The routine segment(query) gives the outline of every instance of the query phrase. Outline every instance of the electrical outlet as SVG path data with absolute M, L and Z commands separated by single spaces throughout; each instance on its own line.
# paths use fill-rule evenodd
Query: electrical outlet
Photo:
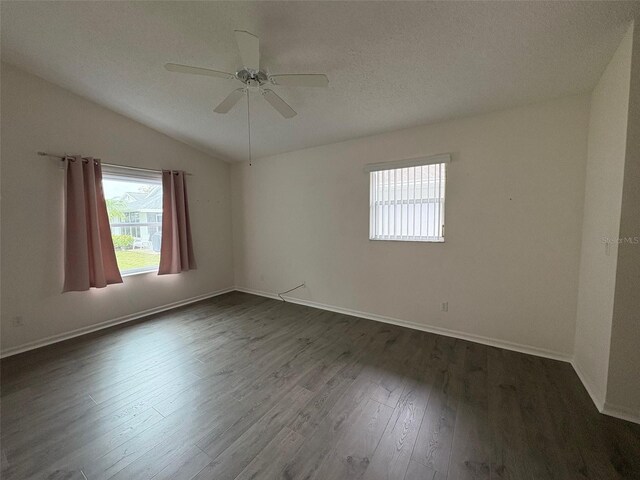
M 21 316 L 16 316 L 11 319 L 11 325 L 14 327 L 22 327 L 24 324 L 23 317 Z
M 443 302 L 441 305 L 441 311 L 444 312 L 448 312 L 448 302 Z

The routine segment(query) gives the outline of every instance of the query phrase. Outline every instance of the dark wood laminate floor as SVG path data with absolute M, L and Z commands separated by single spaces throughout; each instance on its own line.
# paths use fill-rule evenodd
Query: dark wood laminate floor
M 18 479 L 343 479 L 461 480 L 466 479 L 640 479 L 640 427 L 598 414 L 570 365 L 459 340 L 240 293 L 231 293 L 128 325 L 2 360 L 2 479 Z

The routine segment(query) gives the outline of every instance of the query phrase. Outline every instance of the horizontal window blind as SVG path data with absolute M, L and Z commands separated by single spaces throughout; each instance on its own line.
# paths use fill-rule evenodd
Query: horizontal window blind
M 108 179 L 126 182 L 136 182 L 144 181 L 147 183 L 153 183 L 162 184 L 162 174 L 160 170 L 156 171 L 144 169 L 140 169 L 133 167 L 128 167 L 108 165 L 103 164 L 102 167 L 103 178 Z
M 432 164 L 372 171 L 370 173 L 370 240 L 394 240 L 440 242 L 444 241 L 444 220 L 446 163 Z

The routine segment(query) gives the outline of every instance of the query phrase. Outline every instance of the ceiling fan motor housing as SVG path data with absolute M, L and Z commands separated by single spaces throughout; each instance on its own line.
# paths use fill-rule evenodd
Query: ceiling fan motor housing
M 243 68 L 236 73 L 236 77 L 243 83 L 249 87 L 259 87 L 265 84 L 269 81 L 266 73 L 262 71 L 255 71 Z

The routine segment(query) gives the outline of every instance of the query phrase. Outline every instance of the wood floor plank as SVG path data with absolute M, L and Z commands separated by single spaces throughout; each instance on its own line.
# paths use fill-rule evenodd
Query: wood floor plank
M 44 456 L 33 455 L 29 458 L 37 459 L 36 466 L 39 470 L 35 473 L 31 472 L 22 472 L 24 477 L 33 480 L 44 478 L 56 471 L 75 471 L 101 457 L 105 452 L 113 449 L 123 444 L 148 428 L 161 421 L 162 416 L 152 409 L 148 409 L 125 423 L 81 446 L 75 448 L 65 455 L 60 454 L 59 458 L 52 460 L 48 451 Z M 51 466 L 44 468 L 40 465 L 44 462 L 51 462 Z M 20 462 L 22 466 L 28 462 Z
M 310 435 L 318 426 L 319 424 L 332 409 L 337 402 L 347 391 L 354 381 L 354 379 L 350 377 L 338 374 L 326 382 L 322 387 L 318 388 L 311 400 L 303 408 L 298 414 L 296 418 L 290 423 L 289 428 L 305 437 Z
M 393 412 L 392 408 L 370 398 L 357 419 L 351 425 L 347 425 L 345 432 L 319 466 L 314 478 L 319 479 L 359 479 L 368 469 L 372 458 L 384 433 Z
M 205 450 L 214 460 L 199 473 L 193 480 L 228 480 L 233 479 L 243 471 L 251 462 L 277 435 L 297 414 L 302 407 L 308 402 L 312 395 L 310 391 L 298 386 L 294 386 L 289 393 L 272 408 L 218 455 L 213 454 Z M 221 444 L 226 445 L 225 438 L 220 438 Z
M 177 455 L 175 455 L 165 467 L 152 477 L 155 480 L 190 480 L 210 462 L 211 458 L 195 446 L 186 445 Z
M 497 349 L 488 349 L 488 412 L 491 431 L 493 437 L 492 444 L 494 450 L 493 455 L 494 461 L 491 466 L 491 479 L 514 479 L 527 478 L 531 471 L 526 454 L 528 447 L 526 440 L 526 431 L 517 398 L 517 380 L 516 371 L 509 367 L 514 364 L 512 353 Z
M 157 452 L 164 447 L 170 452 L 174 452 L 184 443 L 214 431 L 223 432 L 240 416 L 246 411 L 246 406 L 234 401 L 229 394 L 203 400 L 201 404 L 175 412 L 135 437 L 114 449 L 107 452 L 102 456 L 87 465 L 84 471 L 88 478 L 95 479 L 109 479 L 151 451 Z
M 516 381 L 516 387 L 519 391 L 518 400 L 520 407 L 520 413 L 524 422 L 530 471 L 534 478 L 547 479 L 570 478 L 568 465 L 563 455 L 558 449 L 558 432 L 554 427 L 549 412 L 551 407 L 547 402 L 544 390 L 547 386 L 538 371 L 539 365 L 536 357 L 524 356 L 512 356 L 513 361 L 518 364 L 519 375 Z
M 431 467 L 427 467 L 419 462 L 412 460 L 410 460 L 404 480 L 446 480 L 447 477 L 446 473 L 440 473 L 436 471 Z
M 90 446 L 97 442 L 105 448 L 118 446 L 118 440 L 123 433 L 129 433 L 159 421 L 162 417 L 148 406 L 139 409 L 137 405 L 130 406 L 130 408 L 88 424 L 74 423 L 71 427 L 56 434 L 48 433 L 33 437 L 31 443 L 27 442 L 18 449 L 9 452 L 13 461 L 9 473 L 25 478 L 38 472 L 45 465 L 59 466 L 59 462 L 81 455 Z M 72 461 L 72 466 L 81 466 Z
M 467 342 L 463 386 L 463 393 L 459 401 L 448 472 L 448 477 L 460 480 L 489 480 L 492 460 L 491 438 L 489 430 L 487 396 L 487 347 Z
M 245 406 L 242 414 L 238 416 L 230 426 L 223 431 L 213 431 L 208 433 L 196 440 L 198 447 L 204 451 L 213 458 L 216 458 L 240 439 L 251 429 L 262 421 L 263 417 L 268 416 L 273 409 L 279 406 L 288 405 L 290 398 L 301 391 L 305 392 L 304 401 L 300 406 L 301 409 L 311 395 L 309 391 L 291 384 L 288 388 L 279 388 L 274 386 L 270 389 L 262 389 L 259 393 L 239 402 L 239 404 Z M 299 414 L 299 410 L 286 411 L 284 415 L 279 415 L 278 419 L 287 418 L 287 423 Z
M 188 442 L 174 441 L 169 436 L 169 439 L 155 444 L 152 448 L 127 465 L 109 478 L 113 480 L 144 479 L 148 479 L 155 478 L 162 473 L 176 475 L 182 470 L 181 474 L 186 474 L 190 470 L 195 475 L 200 469 L 193 471 L 200 462 L 207 461 L 200 468 L 202 468 L 211 461 L 211 458 L 194 445 Z M 181 468 L 186 461 L 188 469 Z
M 410 461 L 431 393 L 436 372 L 428 360 L 432 345 L 427 341 L 422 341 L 414 349 L 415 354 L 409 357 L 410 361 L 404 365 L 405 386 L 391 419 L 364 475 L 365 480 L 391 480 L 404 477 Z
M 464 341 L 237 292 L 231 293 L 1 360 L 1 475 L 3 480 L 121 480 L 266 479 L 326 479 L 385 478 L 435 480 L 489 479 L 494 480 L 623 480 L 640 478 L 640 426 L 599 414 L 570 365 Z
M 235 480 L 273 479 L 277 478 L 289 458 L 293 457 L 301 445 L 304 438 L 299 434 L 285 427 L 269 443 L 240 473 Z
M 587 393 L 582 387 L 576 374 L 567 365 L 541 359 L 533 359 L 541 368 L 534 369 L 537 376 L 546 388 L 556 390 L 557 394 L 551 398 L 546 391 L 544 396 L 551 408 L 559 410 L 549 413 L 549 425 L 553 430 L 555 451 L 560 456 L 564 469 L 577 478 L 640 478 L 640 456 L 633 454 L 637 447 L 640 439 L 636 426 L 600 414 L 590 400 Z M 623 424 L 628 428 L 636 427 L 635 441 L 622 440 L 618 435 L 624 435 L 626 428 L 620 428 Z M 559 418 L 559 412 L 564 413 L 563 418 Z
M 437 474 L 446 478 L 449 468 L 451 451 L 458 406 L 463 390 L 463 372 L 466 353 L 466 342 L 441 337 L 436 343 L 437 352 L 434 361 L 438 365 L 429 401 L 412 454 L 412 459 L 425 467 L 424 472 L 430 472 L 428 476 Z
M 321 420 L 318 425 L 306 438 L 296 455 L 287 462 L 278 478 L 313 478 L 321 464 L 330 453 L 333 447 L 347 431 L 349 426 L 357 419 L 370 399 L 377 385 L 364 377 L 360 377 L 355 380 L 327 414 Z

